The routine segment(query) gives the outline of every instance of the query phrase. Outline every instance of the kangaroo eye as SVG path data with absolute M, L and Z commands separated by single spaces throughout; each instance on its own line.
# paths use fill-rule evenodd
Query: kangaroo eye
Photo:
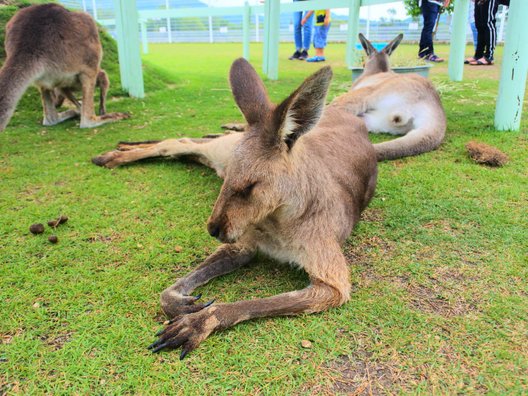
M 248 198 L 253 190 L 255 186 L 258 183 L 254 182 L 245 187 L 244 189 L 239 192 L 239 195 L 243 198 Z

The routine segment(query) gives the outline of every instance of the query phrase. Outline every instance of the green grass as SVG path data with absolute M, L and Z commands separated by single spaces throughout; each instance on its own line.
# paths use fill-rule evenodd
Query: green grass
M 320 314 L 252 321 L 212 336 L 181 363 L 177 352 L 149 353 L 146 349 L 162 319 L 158 301 L 160 292 L 203 260 L 218 244 L 206 233 L 205 224 L 222 182 L 211 170 L 195 164 L 164 160 L 148 160 L 111 171 L 91 165 L 90 157 L 113 148 L 118 140 L 146 140 L 218 132 L 222 123 L 241 120 L 228 88 L 227 75 L 231 61 L 241 54 L 241 44 L 150 45 L 145 77 L 158 86 L 147 86 L 147 96 L 143 101 L 117 96 L 108 101 L 108 111 L 131 111 L 132 119 L 90 130 L 80 130 L 76 120 L 51 128 L 40 126 L 41 108 L 34 90 L 26 95 L 6 130 L 0 136 L 0 394 L 280 394 L 379 393 L 447 394 L 464 393 L 519 394 L 527 392 L 527 225 L 527 111 L 519 133 L 493 131 L 493 120 L 499 67 L 466 69 L 468 78 L 464 83 L 449 82 L 444 64 L 433 68 L 432 79 L 439 88 L 448 118 L 447 139 L 439 150 L 416 157 L 379 164 L 378 190 L 365 216 L 344 247 L 351 268 L 354 290 L 349 304 Z M 302 287 L 308 282 L 304 273 L 259 257 L 253 265 L 201 287 L 204 297 L 224 302 L 266 296 Z M 286 60 L 292 48 L 281 45 L 280 81 L 265 81 L 273 100 L 281 100 L 319 66 Z M 507 153 L 511 161 L 503 168 L 493 169 L 477 165 L 467 158 L 463 145 L 472 138 L 495 146 Z M 344 62 L 344 45 L 331 44 L 326 52 L 335 73 L 330 95 L 331 99 L 351 86 Z M 32 223 L 45 222 L 61 213 L 71 219 L 55 231 L 60 243 L 52 245 L 46 240 L 52 231 L 35 237 L 27 230 Z M 252 63 L 261 70 L 261 46 L 251 46 Z M 403 45 L 398 51 L 414 58 L 417 47 Z M 312 341 L 312 348 L 303 349 L 300 344 L 304 339 Z M 448 56 L 448 48 L 440 45 L 438 55 Z M 109 76 L 114 84 L 116 70 Z

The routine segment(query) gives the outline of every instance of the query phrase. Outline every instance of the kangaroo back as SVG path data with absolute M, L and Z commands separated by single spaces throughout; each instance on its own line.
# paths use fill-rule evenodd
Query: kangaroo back
M 436 149 L 443 140 L 446 128 L 446 117 L 438 93 L 429 80 L 416 74 L 403 75 L 392 72 L 390 67 L 389 58 L 403 38 L 403 34 L 399 35 L 380 51 L 376 50 L 372 44 L 360 33 L 359 38 L 368 57 L 364 67 L 364 72 L 353 85 L 351 91 L 336 100 L 336 105 L 344 107 L 364 120 L 369 132 L 385 132 L 404 136 L 385 142 L 374 145 L 378 161 L 394 159 L 421 154 Z

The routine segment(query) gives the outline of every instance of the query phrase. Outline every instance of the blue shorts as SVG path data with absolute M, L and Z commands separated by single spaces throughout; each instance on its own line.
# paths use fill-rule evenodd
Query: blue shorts
M 314 28 L 314 41 L 313 39 L 314 48 L 325 48 L 327 44 L 327 37 L 330 26 L 330 25 L 326 26 L 322 25 L 316 25 Z

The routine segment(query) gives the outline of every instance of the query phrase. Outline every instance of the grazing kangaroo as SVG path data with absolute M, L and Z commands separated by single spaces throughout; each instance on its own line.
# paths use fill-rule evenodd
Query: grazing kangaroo
M 231 67 L 230 82 L 235 100 L 248 124 L 247 132 L 239 135 L 239 143 L 230 155 L 229 166 L 224 169 L 225 179 L 207 226 L 209 233 L 224 243 L 194 271 L 165 290 L 161 296 L 161 306 L 172 321 L 159 335 L 160 339 L 148 347 L 155 352 L 167 347 L 182 347 L 181 359 L 214 332 L 254 318 L 317 312 L 341 305 L 348 300 L 351 288 L 346 260 L 339 247 L 347 238 L 374 194 L 377 175 L 377 160 L 364 123 L 357 117 L 332 104 L 325 108 L 325 99 L 332 75 L 330 67 L 323 68 L 304 81 L 301 86 L 279 105 L 272 104 L 258 75 L 245 59 L 237 59 Z M 304 289 L 260 299 L 213 305 L 195 303 L 197 298 L 190 295 L 195 288 L 218 276 L 231 272 L 249 262 L 258 250 L 277 260 L 294 264 L 304 269 L 309 275 L 310 285 Z
M 81 116 L 80 128 L 93 127 L 129 117 L 124 113 L 112 113 L 99 116 L 95 116 L 93 95 L 99 76 L 102 96 L 104 85 L 108 80 L 105 73 L 100 75 L 100 64 L 102 57 L 102 50 L 96 24 L 88 14 L 80 12 L 72 12 L 56 4 L 45 4 L 32 6 L 22 9 L 7 23 L 6 30 L 5 48 L 7 54 L 5 63 L 0 71 L 0 131 L 4 130 L 10 119 L 20 98 L 30 84 L 34 83 L 40 89 L 44 112 L 43 125 L 53 125 L 77 116 Z M 54 90 L 58 89 L 66 97 L 79 87 L 82 91 L 82 103 L 74 102 L 80 110 L 72 109 L 57 113 Z
M 370 132 L 386 132 L 405 136 L 374 145 L 379 161 L 421 154 L 436 149 L 443 140 L 446 128 L 446 119 L 439 96 L 431 82 L 427 79 L 416 74 L 396 74 L 390 70 L 389 57 L 400 43 L 404 35 L 399 35 L 384 48 L 379 53 L 361 33 L 359 38 L 368 56 L 363 73 L 352 86 L 351 90 L 335 99 L 332 105 L 361 118 Z M 188 156 L 207 166 L 214 168 L 219 176 L 223 177 L 227 163 L 243 134 L 239 133 L 231 133 L 215 138 L 190 139 L 186 138 L 143 142 L 122 142 L 118 144 L 117 150 L 111 151 L 94 158 L 93 163 L 110 168 L 146 158 L 162 156 L 175 157 Z M 229 129 L 244 130 L 245 126 L 241 124 L 230 124 Z

